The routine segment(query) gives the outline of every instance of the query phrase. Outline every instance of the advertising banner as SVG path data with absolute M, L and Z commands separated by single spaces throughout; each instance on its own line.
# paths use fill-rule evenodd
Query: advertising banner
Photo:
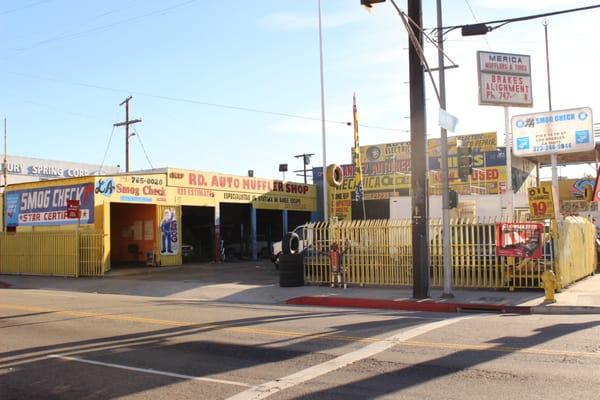
M 541 187 L 532 187 L 528 189 L 528 198 L 530 210 L 530 218 L 533 220 L 542 220 L 555 218 L 553 194 L 552 187 L 550 186 L 545 186 Z
M 168 179 L 169 191 L 174 194 L 176 204 L 215 205 L 220 202 L 239 203 L 252 203 L 253 208 L 278 210 L 311 211 L 316 210 L 316 191 L 315 186 L 301 183 L 238 176 L 188 170 L 170 169 L 167 175 Z
M 111 177 L 102 177 L 96 178 L 94 192 L 99 198 L 117 202 L 158 204 L 166 204 L 167 200 L 166 174 L 152 174 L 148 175 L 126 175 Z
M 589 107 L 579 108 L 540 113 L 526 114 L 513 116 L 511 120 L 513 139 L 513 153 L 519 157 L 532 156 L 557 153 L 567 153 L 594 150 L 594 140 L 592 116 L 592 111 Z
M 531 77 L 530 56 L 526 55 L 493 52 L 477 51 L 478 67 L 479 97 L 479 105 L 515 106 L 528 107 L 533 107 Z
M 70 185 L 39 188 L 6 192 L 6 220 L 7 226 L 43 226 L 76 224 L 80 222 L 84 224 L 94 223 L 94 186 L 91 182 L 86 184 Z M 69 218 L 68 211 L 68 204 L 69 200 L 78 200 L 80 205 L 80 220 Z
M 537 259 L 542 258 L 542 252 L 543 244 L 542 240 L 543 228 L 543 224 L 537 223 L 496 223 L 496 256 L 523 257 Z

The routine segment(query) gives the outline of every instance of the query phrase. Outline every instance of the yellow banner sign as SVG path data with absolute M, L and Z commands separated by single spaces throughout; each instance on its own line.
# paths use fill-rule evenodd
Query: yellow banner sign
M 457 155 L 457 146 L 468 147 L 472 149 L 472 154 L 496 151 L 497 149 L 497 132 L 487 132 L 485 133 L 462 135 L 448 137 L 448 155 Z M 441 154 L 441 146 L 440 139 L 428 139 L 428 153 L 430 157 L 439 157 Z
M 255 208 L 279 210 L 312 211 L 316 210 L 316 186 L 301 183 L 281 181 L 197 171 L 174 169 L 169 169 L 167 175 L 170 189 L 176 192 L 176 204 L 188 204 L 205 205 L 216 204 L 220 202 L 239 203 L 252 203 Z
M 554 204 L 552 192 L 552 187 L 532 187 L 528 189 L 528 196 L 530 211 L 530 216 L 531 220 L 539 220 L 552 219 L 555 217 L 554 210 Z

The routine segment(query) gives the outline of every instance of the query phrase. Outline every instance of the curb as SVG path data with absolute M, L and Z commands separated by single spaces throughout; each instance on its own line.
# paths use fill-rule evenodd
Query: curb
M 287 300 L 285 304 L 300 305 L 335 307 L 364 308 L 377 309 L 388 309 L 410 311 L 441 312 L 453 313 L 465 311 L 482 311 L 504 313 L 531 314 L 531 307 L 525 306 L 513 306 L 505 304 L 479 303 L 466 303 L 446 302 L 431 300 L 383 300 L 359 298 L 346 298 L 314 296 L 302 296 Z
M 531 306 L 531 314 L 552 314 L 556 315 L 565 314 L 600 314 L 600 307 L 596 306 L 571 306 L 551 305 L 546 306 Z
M 0 289 L 6 289 L 11 287 L 12 285 L 2 281 L 0 281 Z

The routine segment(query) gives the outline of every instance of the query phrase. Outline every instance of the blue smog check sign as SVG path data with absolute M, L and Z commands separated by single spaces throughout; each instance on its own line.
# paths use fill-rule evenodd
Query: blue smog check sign
M 558 153 L 578 152 L 592 150 L 594 146 L 592 111 L 590 107 L 579 108 L 513 116 L 511 121 L 513 138 L 513 153 L 517 156 L 531 156 Z

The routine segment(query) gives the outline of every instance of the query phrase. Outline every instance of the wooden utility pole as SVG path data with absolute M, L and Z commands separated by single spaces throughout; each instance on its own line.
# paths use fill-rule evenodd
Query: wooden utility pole
M 129 140 L 130 136 L 129 131 L 129 125 L 141 122 L 143 121 L 140 119 L 129 120 L 129 102 L 132 98 L 132 96 L 128 96 L 120 105 L 121 106 L 125 103 L 125 111 L 126 113 L 124 122 L 116 123 L 115 122 L 114 127 L 125 126 L 125 172 L 129 172 Z

